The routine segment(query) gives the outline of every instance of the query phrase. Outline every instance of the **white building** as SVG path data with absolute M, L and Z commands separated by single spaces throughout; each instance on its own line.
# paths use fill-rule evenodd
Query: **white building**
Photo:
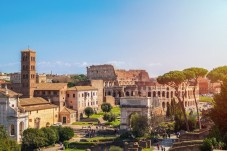
M 20 107 L 19 102 L 19 98 L 20 94 L 19 94 L 7 89 L 7 87 L 5 88 L 0 88 L 0 125 L 3 125 L 6 129 L 7 130 L 10 137 L 17 140 L 18 142 L 21 141 L 21 137 L 24 130 L 28 128 L 28 113 L 23 111 L 23 108 Z
M 79 120 L 81 116 L 83 116 L 84 113 L 84 109 L 87 107 L 89 107 L 93 108 L 96 112 L 98 109 L 98 97 L 97 95 L 98 89 L 91 86 L 77 86 L 70 88 L 67 90 L 67 94 L 66 101 L 68 107 L 72 109 L 77 111 L 77 116 Z
M 4 73 L 0 73 L 0 80 L 10 81 L 10 76 Z

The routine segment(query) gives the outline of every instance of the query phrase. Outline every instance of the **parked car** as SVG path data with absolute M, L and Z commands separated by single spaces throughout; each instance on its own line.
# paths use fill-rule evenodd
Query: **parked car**
M 55 123 L 51 126 L 61 126 L 62 124 L 62 122 L 58 122 L 56 123 Z

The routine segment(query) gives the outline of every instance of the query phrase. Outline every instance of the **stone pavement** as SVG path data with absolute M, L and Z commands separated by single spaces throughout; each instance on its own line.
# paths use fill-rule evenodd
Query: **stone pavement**
M 162 145 L 165 149 L 165 151 L 168 151 L 173 144 L 176 139 L 176 136 L 175 135 L 171 135 L 170 140 L 169 138 L 165 139 L 163 139 L 159 142 L 154 144 L 153 146 L 154 150 L 155 151 L 162 151 L 161 148 Z M 158 143 L 160 147 L 159 150 L 158 150 L 157 145 Z

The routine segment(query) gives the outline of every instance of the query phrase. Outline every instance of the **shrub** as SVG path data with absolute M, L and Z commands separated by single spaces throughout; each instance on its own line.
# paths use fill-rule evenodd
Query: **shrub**
M 49 128 L 43 128 L 42 127 L 41 132 L 42 130 L 45 136 L 45 140 L 47 144 L 47 145 L 51 145 L 55 144 L 55 143 L 57 140 L 57 135 L 53 129 Z
M 47 144 L 44 132 L 38 129 L 34 129 L 31 128 L 24 130 L 23 134 L 22 143 L 22 150 L 30 150 L 45 146 L 47 145 Z
M 123 149 L 117 146 L 111 146 L 109 150 L 110 151 L 123 151 Z
M 109 103 L 103 103 L 101 106 L 102 111 L 105 112 L 110 112 L 112 108 L 111 104 Z
M 86 116 L 89 118 L 90 116 L 94 114 L 94 110 L 90 107 L 86 107 L 84 111 Z
M 66 141 L 70 139 L 74 136 L 74 132 L 72 128 L 68 127 L 64 127 L 59 129 L 60 130 L 59 133 L 60 141 L 62 142 Z

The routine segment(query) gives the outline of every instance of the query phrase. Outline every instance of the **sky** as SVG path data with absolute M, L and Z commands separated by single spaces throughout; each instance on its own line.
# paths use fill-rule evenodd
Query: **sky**
M 181 70 L 191 67 L 202 67 L 210 70 L 216 67 L 226 65 L 227 63 L 227 0 L 63 0 L 22 0 L 18 1 L 0 0 L 0 72 L 16 72 L 20 71 L 20 51 L 29 48 L 37 52 L 37 73 L 44 73 L 67 74 L 73 74 L 86 73 L 86 67 L 91 65 L 104 64 L 112 64 L 117 69 L 146 69 L 151 77 L 161 75 L 172 70 Z

